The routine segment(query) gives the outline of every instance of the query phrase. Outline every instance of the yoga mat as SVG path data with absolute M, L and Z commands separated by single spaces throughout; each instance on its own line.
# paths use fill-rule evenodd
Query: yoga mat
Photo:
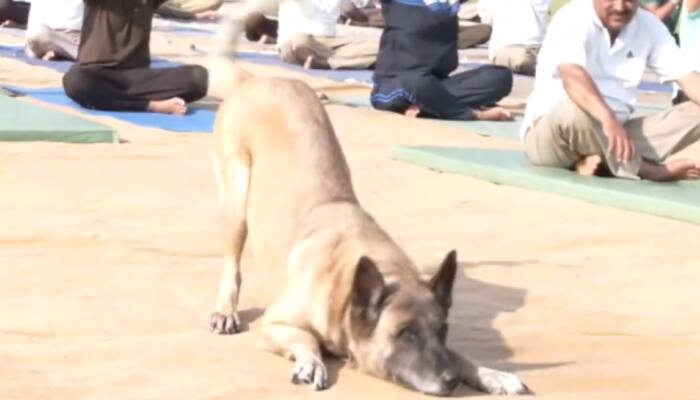
M 178 20 L 157 17 L 153 19 L 153 31 L 167 33 L 173 33 L 188 36 L 210 36 L 215 34 L 219 25 L 217 22 L 206 22 L 186 20 Z
M 239 52 L 235 54 L 237 60 L 259 64 L 277 66 L 285 68 L 293 71 L 300 72 L 310 75 L 345 82 L 360 82 L 368 85 L 372 85 L 372 80 L 373 70 L 330 70 L 306 69 L 299 65 L 287 63 L 281 60 L 277 54 L 248 52 Z
M 522 116 L 516 116 L 513 121 L 464 121 L 432 120 L 452 127 L 465 130 L 482 136 L 497 137 L 502 139 L 520 141 L 520 127 L 522 123 Z M 368 95 L 349 95 L 325 93 L 326 99 L 331 102 L 343 105 L 355 107 L 371 107 Z M 635 111 L 635 115 L 645 115 L 657 112 L 663 111 L 663 107 L 650 104 L 639 104 Z
M 515 186 L 575 198 L 593 203 L 606 205 L 622 209 L 700 224 L 700 182 L 657 183 L 648 181 L 638 181 L 615 178 L 585 177 L 564 169 L 531 166 L 522 152 L 503 150 L 420 146 L 422 147 L 395 147 L 392 154 L 393 159 L 419 165 L 437 171 L 461 174 L 494 183 Z
M 62 73 L 66 73 L 73 63 L 70 61 L 46 61 L 29 57 L 26 54 L 23 46 L 0 45 L 0 56 L 5 57 L 12 58 L 34 66 L 40 66 L 49 68 Z M 151 65 L 154 68 L 162 68 L 178 66 L 182 64 L 162 59 L 153 59 Z
M 668 83 L 662 83 L 654 81 L 642 81 L 639 86 L 637 90 L 648 92 L 665 93 L 669 94 L 673 93 L 673 88 L 672 84 Z
M 45 141 L 79 143 L 118 143 L 119 137 L 113 130 L 100 124 L 23 101 L 0 95 L 0 141 Z
M 86 114 L 113 118 L 142 126 L 151 127 L 178 132 L 183 132 L 210 133 L 213 128 L 215 116 L 215 112 L 208 110 L 190 107 L 187 115 L 182 116 L 170 115 L 146 112 L 135 112 L 103 111 L 87 109 L 82 107 L 68 98 L 62 88 L 45 88 L 33 89 L 17 87 L 9 87 L 11 90 L 28 95 L 39 100 L 49 103 L 63 106 L 67 106 L 80 111 Z

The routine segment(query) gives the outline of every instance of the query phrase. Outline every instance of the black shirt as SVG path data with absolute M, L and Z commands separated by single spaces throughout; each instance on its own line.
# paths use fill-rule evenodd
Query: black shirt
M 78 60 L 78 64 L 84 66 L 95 66 L 109 68 L 137 68 L 150 66 L 150 35 L 154 11 L 167 0 L 85 0 L 85 6 Z

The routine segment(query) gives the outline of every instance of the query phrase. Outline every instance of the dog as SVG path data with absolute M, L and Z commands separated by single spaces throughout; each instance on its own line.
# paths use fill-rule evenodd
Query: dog
M 240 259 L 245 242 L 252 246 L 255 262 L 267 270 L 284 275 L 284 286 L 262 316 L 262 343 L 266 349 L 294 360 L 291 382 L 310 385 L 316 391 L 329 387 L 327 370 L 321 352 L 350 360 L 351 365 L 369 374 L 429 395 L 449 396 L 461 382 L 479 391 L 494 394 L 527 394 L 530 390 L 515 375 L 478 366 L 446 346 L 448 312 L 451 305 L 452 289 L 458 266 L 456 252 L 449 252 L 432 280 L 422 281 L 416 266 L 396 243 L 360 205 L 353 189 L 350 171 L 328 115 L 314 90 L 300 80 L 254 77 L 231 62 L 224 64 L 230 66 L 229 94 L 216 115 L 212 151 L 225 225 L 225 261 L 216 304 L 210 322 L 211 331 L 220 334 L 233 334 L 239 331 L 238 300 L 241 287 Z

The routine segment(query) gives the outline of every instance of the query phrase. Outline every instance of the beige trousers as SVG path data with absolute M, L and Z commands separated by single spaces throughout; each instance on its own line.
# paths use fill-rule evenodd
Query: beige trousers
M 156 13 L 165 17 L 183 19 L 193 19 L 197 13 L 216 10 L 220 8 L 224 0 L 169 0 L 157 9 Z
M 492 60 L 492 64 L 504 66 L 516 73 L 525 75 L 534 76 L 536 68 L 538 54 L 541 46 L 539 45 L 510 45 L 497 50 Z
M 308 57 L 312 55 L 318 68 L 343 69 L 367 69 L 372 67 L 376 62 L 379 49 L 379 38 L 335 37 L 326 37 L 303 34 L 297 34 L 282 44 L 279 51 L 281 59 L 286 62 L 303 65 Z
M 549 113 L 538 119 L 525 135 L 525 151 L 530 161 L 535 165 L 566 168 L 572 168 L 581 158 L 592 155 L 599 155 L 604 159 L 607 167 L 613 175 L 625 178 L 638 179 L 638 172 L 642 160 L 653 163 L 661 163 L 667 158 L 700 139 L 700 107 L 690 101 L 682 103 L 659 113 L 630 119 L 624 126 L 634 141 L 637 155 L 635 159 L 627 163 L 621 164 L 607 152 L 608 141 L 599 123 L 570 100 L 566 100 L 558 105 Z
M 51 50 L 60 58 L 73 61 L 77 59 L 81 32 L 77 30 L 52 29 L 44 25 L 35 31 L 27 34 L 26 52 L 30 57 L 37 58 L 41 58 Z

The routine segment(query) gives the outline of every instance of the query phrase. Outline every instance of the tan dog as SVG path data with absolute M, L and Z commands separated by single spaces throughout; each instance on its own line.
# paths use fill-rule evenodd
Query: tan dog
M 434 278 L 427 283 L 420 280 L 418 270 L 408 257 L 359 204 L 353 190 L 349 170 L 328 116 L 313 90 L 299 80 L 252 78 L 238 70 L 232 73 L 235 88 L 219 110 L 215 125 L 213 150 L 227 231 L 225 264 L 215 311 L 211 319 L 211 329 L 221 335 L 238 332 L 237 304 L 241 282 L 240 259 L 246 238 L 252 246 L 256 263 L 285 276 L 283 289 L 264 314 L 262 328 L 265 346 L 270 350 L 295 360 L 291 381 L 312 385 L 317 391 L 328 387 L 327 371 L 321 356 L 322 351 L 351 360 L 353 365 L 370 374 L 428 394 L 449 395 L 461 381 L 474 389 L 495 394 L 520 394 L 529 391 L 515 375 L 477 366 L 446 347 L 447 317 L 457 265 L 455 251 L 449 254 Z

